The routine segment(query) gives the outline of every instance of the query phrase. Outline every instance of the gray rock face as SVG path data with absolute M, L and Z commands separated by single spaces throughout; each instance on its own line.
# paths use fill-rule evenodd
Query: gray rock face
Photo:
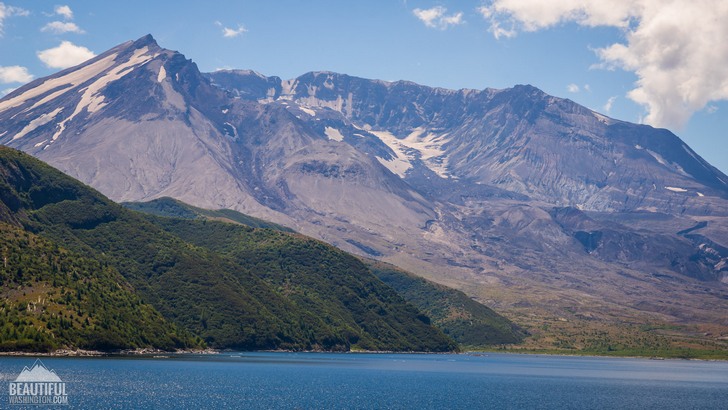
M 500 90 L 444 90 L 402 81 L 391 83 L 326 72 L 309 73 L 289 81 L 248 71 L 220 71 L 204 75 L 181 54 L 160 48 L 150 36 L 120 45 L 82 65 L 30 83 L 0 100 L 0 142 L 33 154 L 119 201 L 138 201 L 170 196 L 200 207 L 229 208 L 280 223 L 348 250 L 389 261 L 445 284 L 454 285 L 485 302 L 510 313 L 567 316 L 577 310 L 581 316 L 614 320 L 648 316 L 662 320 L 728 324 L 728 177 L 704 161 L 671 132 L 611 119 L 564 99 L 552 97 L 529 85 Z

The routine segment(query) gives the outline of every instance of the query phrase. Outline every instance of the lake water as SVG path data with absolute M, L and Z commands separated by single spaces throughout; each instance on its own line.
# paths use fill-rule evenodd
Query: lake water
M 189 355 L 167 358 L 41 358 L 45 367 L 54 371 L 66 385 L 69 406 L 54 406 L 58 408 L 124 409 L 481 409 L 728 409 L 728 362 L 599 358 L 501 354 L 468 355 L 281 353 L 224 353 L 217 355 Z M 20 409 L 24 406 L 9 405 L 9 387 L 25 366 L 33 367 L 35 357 L 0 357 L 0 408 Z

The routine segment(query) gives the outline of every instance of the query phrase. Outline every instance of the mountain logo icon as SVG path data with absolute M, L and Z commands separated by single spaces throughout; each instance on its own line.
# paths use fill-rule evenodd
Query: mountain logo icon
M 14 382 L 63 382 L 53 370 L 49 370 L 41 361 L 40 359 L 37 359 L 31 368 L 25 366 Z
M 9 404 L 14 405 L 68 405 L 68 395 L 66 389 L 66 383 L 61 380 L 54 370 L 50 370 L 42 363 L 40 359 L 36 359 L 34 363 L 29 369 L 26 365 L 16 379 L 8 384 Z

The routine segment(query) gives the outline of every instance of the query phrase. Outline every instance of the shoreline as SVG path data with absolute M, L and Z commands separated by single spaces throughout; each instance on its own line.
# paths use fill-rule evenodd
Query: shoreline
M 18 351 L 0 352 L 0 357 L 26 357 L 30 356 L 51 357 L 108 357 L 117 356 L 132 357 L 137 356 L 160 355 L 207 354 L 217 354 L 221 351 L 214 349 L 183 349 L 172 351 L 167 351 L 158 349 L 146 348 L 128 349 L 112 351 L 103 351 L 79 349 L 61 349 L 51 352 L 28 352 Z
M 187 349 L 172 351 L 167 351 L 156 349 L 145 348 L 141 349 L 111 351 L 107 352 L 101 351 L 78 349 L 62 349 L 52 352 L 0 352 L 0 357 L 48 357 L 71 358 L 75 357 L 84 358 L 140 357 L 164 359 L 172 358 L 176 356 L 195 355 L 214 355 L 230 353 L 317 353 L 340 354 L 374 354 L 379 355 L 394 354 L 417 355 L 468 355 L 472 356 L 505 355 L 578 357 L 591 358 L 618 359 L 667 360 L 719 362 L 728 362 L 728 358 L 706 358 L 651 356 L 622 355 L 602 355 L 591 353 L 531 351 L 515 350 L 467 350 L 456 352 L 370 351 L 357 350 L 351 351 L 323 351 L 263 350 L 244 351 L 208 349 Z

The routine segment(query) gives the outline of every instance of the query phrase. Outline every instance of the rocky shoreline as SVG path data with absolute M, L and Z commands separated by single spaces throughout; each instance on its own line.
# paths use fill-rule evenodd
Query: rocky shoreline
M 32 356 L 55 357 L 91 357 L 114 356 L 135 356 L 158 355 L 193 354 L 218 354 L 219 351 L 212 349 L 181 349 L 173 351 L 168 351 L 151 348 L 140 348 L 138 349 L 130 349 L 114 351 L 104 351 L 77 349 L 59 349 L 52 352 L 26 352 L 20 351 L 0 352 L 0 356 Z

